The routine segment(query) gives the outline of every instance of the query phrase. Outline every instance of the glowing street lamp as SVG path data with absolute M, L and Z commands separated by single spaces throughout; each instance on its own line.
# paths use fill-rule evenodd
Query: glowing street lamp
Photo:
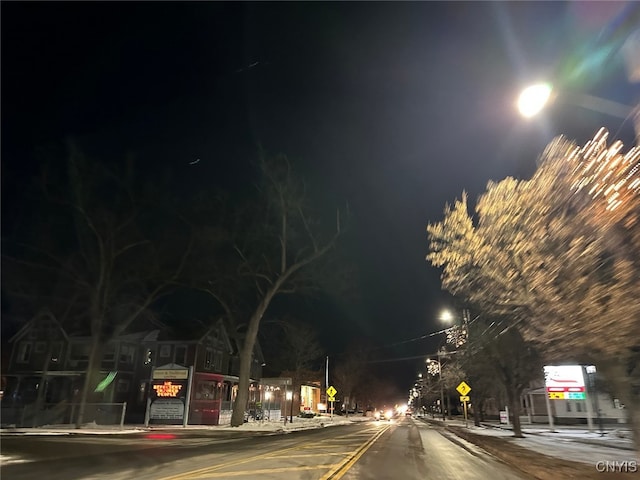
M 454 317 L 450 310 L 449 310 L 444 309 L 441 313 L 439 318 L 442 322 L 447 323 L 452 323 L 454 319 Z
M 440 315 L 440 320 L 448 324 L 455 324 L 445 330 L 447 337 L 447 343 L 452 344 L 457 348 L 459 348 L 467 342 L 469 327 L 468 328 L 469 320 L 469 313 L 467 309 L 463 311 L 461 326 L 457 324 L 456 316 L 449 310 L 443 310 Z
M 517 101 L 517 106 L 521 115 L 527 118 L 533 117 L 545 108 L 549 103 L 559 99 L 563 102 L 615 117 L 625 119 L 629 117 L 634 111 L 633 107 L 614 101 L 582 93 L 565 90 L 559 91 L 553 88 L 550 83 L 538 83 L 525 88 L 520 94 Z
M 545 106 L 551 97 L 552 89 L 551 85 L 547 83 L 541 83 L 539 84 L 531 85 L 523 90 L 520 95 L 517 102 L 518 109 L 522 116 L 528 118 L 533 116 L 540 112 Z
M 438 360 L 426 359 L 427 369 L 428 373 L 433 376 L 438 375 L 439 379 L 440 389 L 440 408 L 442 416 L 442 420 L 446 422 L 446 417 L 444 405 L 444 392 L 442 378 L 442 368 L 439 350 L 437 354 Z

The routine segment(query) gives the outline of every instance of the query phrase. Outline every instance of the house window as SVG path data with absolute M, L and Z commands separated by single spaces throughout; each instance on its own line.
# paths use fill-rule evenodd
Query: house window
M 18 353 L 17 362 L 20 363 L 29 363 L 32 347 L 32 343 L 30 342 L 22 342 L 20 345 Z
M 147 348 L 145 349 L 144 350 L 143 362 L 146 366 L 147 365 L 151 364 L 153 361 L 153 351 L 151 348 Z
M 139 384 L 138 393 L 138 403 L 143 403 L 146 397 L 147 387 L 147 382 L 142 382 Z
M 175 357 L 174 361 L 176 364 L 183 365 L 186 363 L 186 354 L 187 350 L 186 346 L 176 346 L 175 351 Z
M 105 347 L 103 358 L 103 362 L 114 362 L 115 360 L 115 346 L 114 344 L 110 344 Z
M 71 346 L 70 358 L 73 360 L 88 360 L 90 348 L 90 344 L 75 344 Z
M 169 358 L 171 354 L 171 345 L 162 345 L 160 348 L 159 356 L 162 358 Z
M 131 364 L 133 363 L 134 353 L 134 347 L 133 347 L 129 345 L 121 345 L 120 350 L 119 359 L 120 363 Z
M 62 351 L 62 346 L 63 348 L 62 342 L 58 341 L 57 342 L 53 342 L 51 349 L 51 362 L 52 362 L 56 363 L 61 361 Z
M 584 402 L 578 401 L 576 403 L 576 411 L 578 412 L 582 412 L 582 403 Z
M 205 352 L 204 367 L 204 368 L 209 370 L 213 367 L 214 359 L 214 355 L 213 351 L 209 348 L 207 348 Z
M 195 399 L 200 400 L 214 400 L 219 398 L 218 391 L 218 383 L 214 381 L 201 381 L 197 383 L 195 395 Z
M 213 366 L 216 372 L 217 370 L 219 373 L 222 369 L 222 365 L 223 355 L 221 351 L 217 350 L 214 353 L 214 357 Z
M 568 401 L 567 400 L 566 405 L 567 412 L 571 412 L 572 411 L 571 407 L 571 403 L 572 402 Z

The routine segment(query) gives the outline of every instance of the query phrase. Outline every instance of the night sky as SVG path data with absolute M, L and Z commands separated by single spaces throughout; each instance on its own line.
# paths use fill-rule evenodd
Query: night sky
M 364 333 L 380 345 L 400 344 L 378 350 L 381 369 L 408 385 L 422 360 L 396 360 L 433 353 L 438 340 L 404 342 L 439 328 L 438 311 L 454 303 L 440 288 L 439 273 L 423 260 L 427 252 L 426 224 L 441 219 L 444 206 L 467 189 L 473 201 L 491 179 L 530 176 L 545 145 L 560 132 L 583 143 L 603 124 L 628 146 L 633 140 L 632 124 L 569 104 L 558 104 L 536 120 L 520 119 L 513 105 L 519 88 L 543 77 L 570 89 L 630 104 L 639 101 L 639 84 L 630 84 L 619 48 L 630 25 L 638 26 L 638 4 L 611 2 L 477 2 L 347 3 L 71 2 L 2 2 L 2 192 L 3 230 L 6 235 L 20 206 L 21 183 L 38 170 L 36 149 L 73 134 L 97 158 L 115 158 L 132 151 L 149 173 L 168 165 L 178 173 L 184 188 L 241 183 L 258 148 L 285 153 L 296 161 L 307 179 L 322 191 L 327 206 L 349 203 L 354 215 L 351 255 L 359 267 L 364 307 L 345 324 L 339 309 L 319 325 L 329 353 L 337 353 L 354 337 Z

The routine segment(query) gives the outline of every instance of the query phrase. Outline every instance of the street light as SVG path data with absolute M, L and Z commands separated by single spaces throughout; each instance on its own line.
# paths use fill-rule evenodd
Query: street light
M 600 411 L 597 391 L 595 378 L 597 371 L 595 365 L 586 366 L 586 370 L 588 377 L 589 390 L 588 394 L 593 398 L 591 400 L 596 411 L 600 432 L 600 436 L 604 436 L 604 432 L 601 414 Z
M 546 83 L 541 83 L 529 86 L 522 91 L 517 102 L 518 109 L 522 116 L 528 118 L 533 116 L 540 112 L 547 103 L 551 96 L 552 89 L 550 84 Z
M 548 104 L 559 99 L 564 102 L 618 118 L 627 119 L 632 113 L 634 108 L 627 105 L 610 100 L 582 93 L 565 90 L 559 91 L 553 88 L 550 83 L 539 83 L 526 87 L 520 94 L 517 101 L 517 106 L 521 115 L 528 118 L 534 116 L 542 110 Z
M 453 322 L 454 318 L 453 315 L 450 310 L 446 309 L 441 312 L 440 317 L 439 317 L 441 321 L 448 324 Z
M 438 360 L 426 359 L 428 373 L 435 377 L 436 373 L 439 377 L 440 391 L 440 407 L 443 421 L 446 421 L 446 417 L 444 407 L 444 392 L 442 378 L 442 372 L 440 356 L 440 351 L 438 351 L 437 356 Z
M 468 341 L 470 317 L 468 309 L 464 309 L 462 313 L 462 318 L 461 322 L 455 321 L 456 317 L 450 310 L 444 310 L 440 316 L 440 320 L 441 320 L 450 324 L 456 323 L 449 328 L 445 330 L 447 336 L 446 343 L 453 344 L 457 349 Z

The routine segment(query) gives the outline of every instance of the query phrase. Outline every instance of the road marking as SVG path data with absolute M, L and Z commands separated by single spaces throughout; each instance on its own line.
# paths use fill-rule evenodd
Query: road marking
M 308 454 L 286 455 L 274 455 L 270 457 L 266 457 L 263 459 L 277 459 L 288 458 L 286 459 L 294 458 L 317 457 L 324 457 L 333 455 L 334 456 L 344 456 L 351 455 L 357 452 L 354 451 L 352 452 L 324 452 L 315 454 Z
M 232 476 L 251 476 L 261 473 L 279 473 L 287 471 L 293 471 L 331 469 L 322 479 L 337 479 L 342 477 L 346 472 L 360 457 L 391 425 L 386 425 L 381 429 L 376 426 L 377 434 L 358 449 L 350 452 L 333 453 L 333 455 L 348 456 L 345 460 L 336 464 L 326 464 L 314 466 L 307 466 L 289 467 L 281 469 L 249 470 L 234 472 L 219 472 L 223 469 L 270 458 L 273 459 L 276 452 L 271 451 L 263 454 L 224 463 L 213 466 L 205 467 L 162 478 L 158 480 L 182 480 L 200 478 L 210 478 Z M 288 448 L 278 450 L 277 455 L 281 457 L 288 457 L 287 453 L 296 450 L 304 449 L 341 448 L 343 445 L 323 445 L 324 441 L 331 442 L 336 438 L 321 441 L 314 445 L 302 446 L 298 445 Z M 324 455 L 331 455 L 327 451 Z
M 211 467 L 211 466 L 198 469 L 168 477 L 164 477 L 159 480 L 175 480 L 196 478 L 193 476 L 203 473 L 213 472 L 213 471 L 232 466 L 240 465 L 244 463 L 247 463 L 273 455 L 273 451 L 271 451 L 261 455 L 257 455 L 252 457 L 224 463 Z M 299 446 L 295 446 L 285 449 L 279 450 L 279 452 L 287 452 L 301 448 Z
M 341 463 L 337 465 L 333 469 L 323 476 L 320 480 L 337 480 L 341 478 L 359 459 L 391 426 L 387 425 L 372 438 L 358 449 L 352 457 L 346 459 Z
M 325 470 L 335 466 L 335 464 L 330 464 L 326 465 L 308 466 L 286 467 L 274 468 L 270 469 L 250 470 L 227 472 L 219 472 L 213 473 L 203 472 L 197 476 L 190 476 L 189 479 L 204 478 L 223 478 L 243 476 L 249 476 L 253 477 L 259 474 L 268 474 L 290 472 L 316 470 L 323 469 Z

